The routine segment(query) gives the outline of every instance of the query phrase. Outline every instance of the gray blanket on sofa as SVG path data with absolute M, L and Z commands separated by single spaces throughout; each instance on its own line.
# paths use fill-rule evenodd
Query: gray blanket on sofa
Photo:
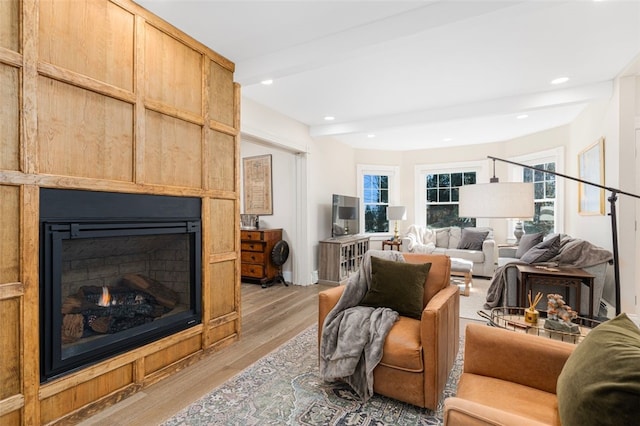
M 560 242 L 560 249 L 558 254 L 547 262 L 533 264 L 535 265 L 556 266 L 584 268 L 592 266 L 612 260 L 613 256 L 611 252 L 603 248 L 596 246 L 585 240 L 573 238 L 567 235 L 561 235 Z M 509 268 L 514 268 L 519 264 L 528 264 L 515 258 L 513 261 L 497 268 L 487 293 L 486 302 L 484 306 L 485 309 L 490 309 L 501 305 L 507 278 L 507 272 Z
M 357 306 L 371 286 L 371 256 L 404 262 L 402 254 L 396 251 L 371 250 L 366 253 L 358 270 L 349 280 L 341 297 L 334 308 L 328 313 L 323 325 L 320 347 L 320 374 L 323 380 L 330 381 L 341 379 L 350 385 L 364 402 L 373 395 L 373 370 L 382 358 L 382 350 L 386 336 L 398 317 L 398 313 L 388 308 L 377 308 Z

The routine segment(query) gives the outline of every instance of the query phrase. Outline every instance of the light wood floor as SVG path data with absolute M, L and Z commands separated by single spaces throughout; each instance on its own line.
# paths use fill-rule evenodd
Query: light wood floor
M 155 425 L 160 423 L 249 366 L 310 326 L 317 322 L 318 312 L 317 292 L 329 287 L 321 285 L 303 286 L 285 286 L 281 284 L 263 289 L 259 284 L 242 284 L 242 335 L 239 341 L 211 355 L 166 379 L 143 390 L 112 407 L 82 422 L 82 426 L 97 425 L 111 426 L 124 425 Z
M 264 289 L 260 285 L 250 284 L 242 284 L 242 335 L 240 341 L 215 353 L 162 381 L 143 390 L 121 402 L 82 422 L 81 426 L 99 425 L 110 426 L 157 425 L 206 394 L 301 332 L 317 322 L 318 309 L 317 292 L 329 287 L 323 285 L 301 286 L 285 286 L 281 284 Z M 473 321 L 461 319 L 460 326 L 463 333 L 466 324 Z

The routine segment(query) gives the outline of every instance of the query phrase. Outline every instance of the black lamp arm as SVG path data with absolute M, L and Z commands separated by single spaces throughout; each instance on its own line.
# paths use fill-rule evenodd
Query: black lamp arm
M 607 190 L 615 194 L 621 194 L 633 197 L 640 199 L 640 195 L 638 195 L 623 191 L 619 189 L 605 186 L 600 184 L 588 181 L 578 178 L 560 173 L 559 172 L 551 171 L 520 163 L 491 156 L 486 157 L 495 161 L 501 161 L 507 163 L 525 168 L 542 172 L 565 178 L 571 180 L 597 187 Z M 494 174 L 495 176 L 495 169 Z
M 616 315 L 621 314 L 620 289 L 619 252 L 618 247 L 616 209 L 617 194 L 621 194 L 640 199 L 640 195 L 629 193 L 616 188 L 609 187 L 585 180 L 553 171 L 546 170 L 520 163 L 491 156 L 487 156 L 494 161 L 494 177 L 495 175 L 495 161 L 500 161 L 525 168 L 550 174 L 610 191 L 612 193 L 608 199 L 610 206 L 610 210 L 612 238 L 614 267 L 614 271 Z

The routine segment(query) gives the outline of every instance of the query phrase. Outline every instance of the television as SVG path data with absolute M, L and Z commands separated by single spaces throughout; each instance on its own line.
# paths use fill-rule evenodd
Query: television
M 336 194 L 333 194 L 332 199 L 332 237 L 336 237 L 359 234 L 360 230 L 359 219 L 360 219 L 359 208 L 359 198 L 355 197 Z

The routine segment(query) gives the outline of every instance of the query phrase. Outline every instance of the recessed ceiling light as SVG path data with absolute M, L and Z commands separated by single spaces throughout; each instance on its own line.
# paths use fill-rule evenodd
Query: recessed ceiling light
M 569 79 L 568 77 L 558 77 L 560 78 L 553 79 L 550 83 L 554 85 L 561 84 L 565 83 L 570 80 Z
M 271 85 L 273 84 L 273 80 L 271 79 L 266 79 L 261 81 L 261 84 L 265 85 L 269 86 L 267 85 Z
M 374 134 L 369 134 L 368 133 L 367 138 L 374 138 L 377 136 Z
M 328 121 L 332 121 L 336 119 L 335 118 L 334 116 L 326 116 L 325 115 L 324 120 Z
M 526 114 L 520 114 L 522 115 L 519 115 L 515 118 L 522 120 L 520 119 L 524 119 L 528 118 L 528 115 Z
M 444 137 L 443 141 L 446 142 L 452 141 L 453 139 L 449 137 L 445 138 Z

